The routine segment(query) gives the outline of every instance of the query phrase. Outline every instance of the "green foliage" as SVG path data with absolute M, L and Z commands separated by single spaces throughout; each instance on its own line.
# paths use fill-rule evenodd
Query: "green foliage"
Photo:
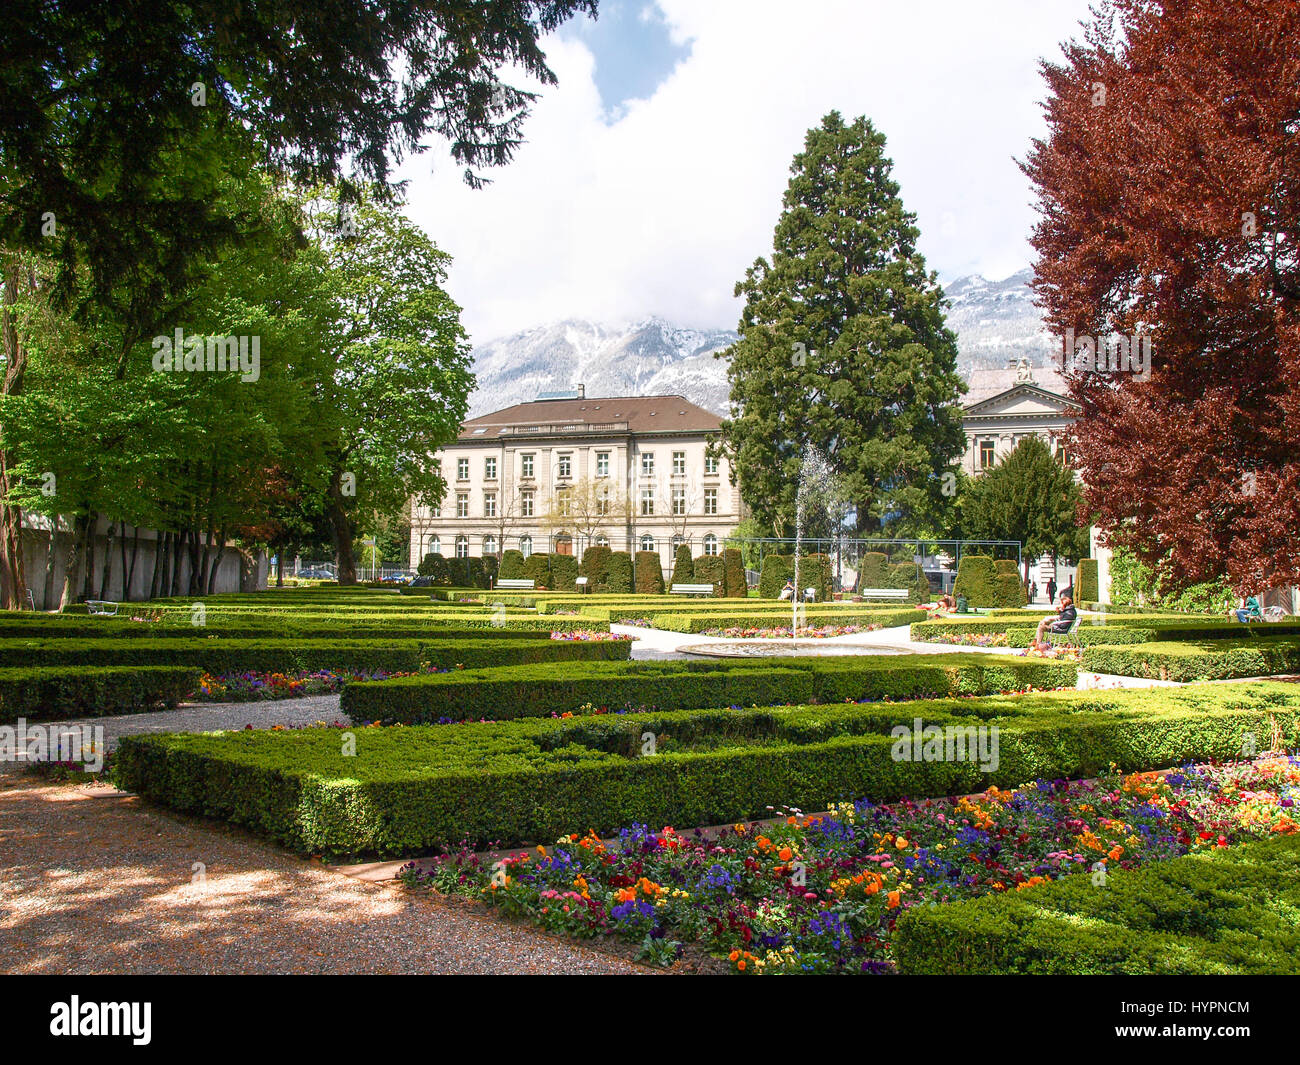
M 1100 673 L 1186 682 L 1192 682 L 1291 673 L 1300 669 L 1300 638 L 1270 635 L 1251 639 L 1204 641 L 1144 642 L 1135 646 L 1086 646 L 1083 653 L 1084 668 Z
M 664 593 L 664 587 L 660 557 L 657 551 L 637 551 L 634 558 L 635 576 L 635 589 L 637 593 L 659 595 Z
M 735 528 L 729 540 L 736 541 L 756 541 L 773 535 L 771 528 L 765 525 L 756 518 L 751 516 L 742 519 Z M 739 544 L 745 569 L 756 570 L 761 569 L 760 544 L 752 542 L 744 542 Z
M 550 557 L 550 577 L 546 587 L 559 591 L 574 592 L 576 580 L 579 574 L 579 561 L 571 555 L 553 553 Z
M 730 613 L 698 610 L 695 606 L 679 608 L 670 612 L 653 612 L 649 615 L 654 628 L 685 633 L 700 633 L 716 629 L 739 628 L 789 628 L 792 620 L 790 606 L 781 603 L 775 610 Z M 887 610 L 876 607 L 863 610 L 836 608 L 826 610 L 810 605 L 802 608 L 802 621 L 809 626 L 853 625 L 887 627 L 921 621 L 926 615 L 914 609 Z M 632 611 L 643 616 L 648 612 L 643 609 Z
M 861 591 L 867 588 L 890 588 L 898 586 L 889 582 L 888 577 L 889 566 L 886 555 L 879 552 L 868 552 L 863 554 L 858 566 L 858 581 L 857 590 Z
M 759 598 L 777 600 L 787 581 L 793 578 L 792 556 L 771 553 L 764 556 L 759 583 Z
M 507 845 L 587 830 L 610 834 L 634 821 L 687 828 L 769 816 L 772 808 L 824 809 L 828 803 L 870 796 L 873 802 L 969 793 L 1041 778 L 1096 776 L 1110 767 L 1150 770 L 1198 760 L 1239 756 L 1243 731 L 1269 735 L 1275 725 L 1289 745 L 1300 739 L 1300 692 L 1285 684 L 1243 684 L 1140 691 L 1068 692 L 885 704 L 829 704 L 810 707 L 692 710 L 371 729 L 350 756 L 342 754 L 337 729 L 123 736 L 113 769 L 116 784 L 158 804 L 247 826 L 299 852 L 331 856 L 406 855 L 460 843 Z M 897 761 L 889 729 L 920 717 L 929 724 L 998 725 L 1000 763 L 989 773 L 973 760 Z M 642 757 L 646 732 L 658 737 L 655 757 Z M 792 685 L 816 673 L 792 668 Z
M 1291 835 L 1198 852 L 1132 870 L 1108 871 L 1100 885 L 1094 872 L 1084 871 L 1021 891 L 1012 891 L 961 902 L 905 910 L 895 926 L 893 944 L 901 971 L 906 974 L 1124 974 L 1129 975 L 1294 974 L 1300 931 L 1294 916 L 1300 908 L 1300 836 Z
M 1236 599 L 1226 576 L 1212 581 L 1192 585 L 1180 591 L 1166 591 L 1153 570 L 1140 562 L 1132 552 L 1121 546 L 1114 546 L 1110 567 L 1111 588 L 1110 595 L 1112 603 L 1191 612 L 1221 613 Z
M 609 561 L 611 550 L 608 546 L 596 545 L 584 549 L 579 575 L 588 577 L 590 586 L 607 585 Z
M 498 572 L 499 579 L 527 579 L 525 575 L 525 558 L 521 551 L 514 549 L 508 549 L 503 552 Z
M 1021 577 L 1015 570 L 1015 565 L 1013 561 L 1011 572 L 1001 571 L 995 572 L 993 580 L 993 607 L 998 608 L 1013 608 L 1027 605 L 1028 597 Z
M 745 598 L 748 594 L 748 588 L 741 550 L 734 548 L 726 548 L 723 552 L 726 596 L 732 598 Z
M 607 564 L 607 576 L 606 585 L 610 593 L 631 593 L 633 589 L 633 564 L 631 554 L 620 551 L 610 553 Z
M 530 579 L 534 581 L 536 588 L 549 588 L 550 570 L 549 553 L 535 552 L 527 557 L 524 562 L 523 579 Z
M 965 597 L 971 607 L 996 607 L 998 598 L 995 580 L 996 571 L 993 560 L 989 556 L 965 554 L 960 559 L 954 585 L 954 597 Z
M 774 235 L 772 259 L 758 258 L 735 288 L 746 300 L 738 328 L 741 339 L 726 352 L 733 407 L 743 413 L 723 424 L 723 436 L 744 476 L 740 488 L 758 523 L 792 535 L 802 457 L 810 445 L 824 453 L 856 515 L 859 534 L 878 529 L 890 513 L 915 521 L 941 506 L 940 475 L 966 447 L 957 400 L 964 389 L 956 369 L 956 338 L 944 323 L 942 292 L 917 249 L 916 217 L 903 209 L 882 134 L 864 117 L 847 124 L 835 111 L 806 135 L 804 150 L 795 157 Z
M 56 719 L 135 713 L 150 709 L 172 708 L 197 690 L 201 671 L 197 668 L 167 664 L 147 666 L 22 666 L 0 667 L 0 723 L 12 723 L 21 718 L 29 720 Z
M 693 560 L 694 583 L 713 585 L 715 597 L 725 597 L 725 583 L 726 577 L 724 559 L 720 556 L 700 555 Z
M 1076 598 L 1077 602 L 1092 603 L 1099 602 L 1099 586 L 1098 563 L 1096 559 L 1089 558 L 1079 560 L 1075 585 Z
M 670 584 L 694 583 L 694 570 L 690 545 L 683 543 L 676 548 Z

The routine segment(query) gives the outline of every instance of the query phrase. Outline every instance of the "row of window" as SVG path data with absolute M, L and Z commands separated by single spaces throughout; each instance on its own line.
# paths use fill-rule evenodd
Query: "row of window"
M 572 453 L 562 453 L 556 457 L 556 478 L 567 478 L 572 476 Z M 671 460 L 673 476 L 684 476 L 687 472 L 687 453 L 683 451 L 673 451 Z M 520 454 L 520 479 L 534 478 L 535 455 L 531 453 Z M 610 469 L 610 452 L 596 452 L 596 477 L 608 477 Z M 641 475 L 653 475 L 655 468 L 655 452 L 640 452 Z M 484 460 L 484 480 L 493 480 L 497 478 L 498 461 L 496 456 L 486 456 Z M 456 477 L 459 482 L 470 479 L 470 457 L 458 457 Z M 719 467 L 718 458 L 706 454 L 704 472 L 708 475 L 717 475 Z
M 978 443 L 978 469 L 983 470 L 992 468 L 997 463 L 995 439 L 980 439 Z M 1056 452 L 1057 457 L 1064 465 L 1069 466 L 1073 465 L 1067 449 L 1062 443 L 1058 442 Z
M 669 504 L 671 513 L 677 516 L 688 515 L 688 502 L 685 488 L 673 488 Z M 519 518 L 530 518 L 535 516 L 536 503 L 534 490 L 523 490 L 519 496 Z M 656 497 L 653 489 L 642 489 L 639 513 L 643 516 L 654 516 L 656 512 Z M 703 515 L 715 515 L 719 513 L 718 489 L 710 488 L 703 491 Z M 570 516 L 572 509 L 572 499 L 569 489 L 560 488 L 556 494 L 557 509 L 560 516 Z M 483 518 L 494 518 L 498 515 L 497 492 L 483 492 Z M 456 496 L 455 513 L 456 518 L 470 518 L 469 492 L 457 492 Z M 611 514 L 612 498 L 607 488 L 596 498 L 596 512 L 600 515 Z M 441 507 L 433 509 L 432 516 L 441 518 Z
M 469 558 L 469 537 L 462 534 L 454 538 L 454 558 Z M 482 538 L 482 552 L 484 556 L 497 554 L 499 547 L 498 537 L 489 534 Z M 703 539 L 703 554 L 717 556 L 719 543 L 716 535 L 708 534 Z M 643 535 L 639 541 L 639 549 L 643 551 L 657 551 L 657 542 L 652 535 Z M 437 534 L 429 536 L 426 547 L 426 553 L 442 553 L 441 539 Z M 520 537 L 519 549 L 526 558 L 534 551 L 532 536 Z M 565 538 L 557 538 L 557 549 L 562 553 L 571 553 L 572 540 Z M 594 541 L 597 546 L 610 546 L 608 537 L 600 536 Z M 683 540 L 679 537 L 673 537 L 672 544 L 674 551 Z M 561 550 L 568 545 L 569 551 Z

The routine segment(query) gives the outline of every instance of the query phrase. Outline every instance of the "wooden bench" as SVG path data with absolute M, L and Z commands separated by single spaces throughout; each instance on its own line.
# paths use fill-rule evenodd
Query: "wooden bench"
M 531 579 L 508 579 L 499 579 L 496 584 L 497 588 L 503 590 L 535 590 L 535 580 Z
M 670 589 L 670 594 L 679 595 L 708 596 L 713 596 L 715 591 L 714 584 L 674 583 Z
M 867 588 L 861 593 L 864 598 L 897 599 L 906 599 L 910 593 L 907 589 L 885 588 Z
M 111 601 L 91 600 L 86 600 L 88 611 L 91 615 L 110 616 L 116 616 L 119 607 L 119 603 Z

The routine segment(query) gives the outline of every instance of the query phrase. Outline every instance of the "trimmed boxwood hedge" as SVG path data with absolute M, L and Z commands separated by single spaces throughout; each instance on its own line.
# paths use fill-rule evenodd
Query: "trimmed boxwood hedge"
M 358 730 L 352 756 L 333 728 L 122 737 L 112 771 L 118 785 L 174 809 L 240 823 L 301 852 L 333 856 L 410 855 L 459 844 L 546 842 L 573 831 L 613 832 L 633 822 L 691 827 L 769 816 L 774 806 L 824 810 L 829 802 L 866 797 L 876 802 L 967 793 L 1043 778 L 1094 776 L 1114 763 L 1120 770 L 1161 768 L 1193 760 L 1239 756 L 1243 733 L 1279 728 L 1289 745 L 1300 739 L 1300 692 L 1288 684 L 1253 683 L 1156 691 L 1077 692 L 885 704 L 671 712 Z M 895 761 L 889 722 L 927 722 L 993 723 L 999 726 L 999 763 L 990 773 L 975 761 Z M 658 738 L 655 756 L 640 757 L 646 732 Z
M 758 664 L 751 660 L 677 661 L 539 668 L 523 666 L 410 677 L 347 686 L 340 708 L 355 720 L 414 723 L 549 716 L 575 712 L 584 704 L 618 710 L 627 705 L 679 709 L 756 704 L 824 703 L 969 694 L 1075 685 L 1078 671 L 1073 664 L 981 655 L 939 655 L 935 656 L 871 656 L 773 658 Z
M 611 551 L 606 563 L 606 584 L 609 592 L 614 593 L 630 594 L 633 590 L 633 566 L 631 554 L 621 551 L 615 552 Z
M 664 594 L 664 587 L 661 561 L 658 551 L 637 551 L 634 557 L 636 591 L 643 594 L 656 595 Z
M 996 569 L 992 558 L 982 555 L 966 554 L 960 559 L 954 585 L 953 597 L 965 597 L 970 607 L 993 607 L 999 605 L 995 579 Z
M 0 723 L 12 723 L 20 718 L 53 720 L 79 717 L 131 713 L 147 709 L 172 708 L 196 691 L 201 673 L 198 668 L 171 665 L 111 666 L 0 667 Z
M 1129 617 L 1099 615 L 1095 617 L 1085 616 L 1076 634 L 1082 645 L 1098 644 L 1115 645 L 1162 641 L 1201 641 L 1206 640 L 1267 641 L 1275 637 L 1300 635 L 1300 623 L 1259 623 L 1248 626 L 1211 618 L 1205 620 L 1137 615 Z M 911 640 L 923 642 L 937 636 L 971 634 L 1008 634 L 1008 646 L 1027 647 L 1038 621 L 1048 612 L 1016 611 L 969 619 L 957 617 L 914 623 L 910 630 Z M 1102 624 L 1095 623 L 1102 616 L 1107 620 Z
M 730 598 L 745 598 L 748 594 L 748 589 L 742 553 L 739 548 L 726 548 L 723 552 L 726 596 Z
M 1187 682 L 1270 675 L 1300 671 L 1300 637 L 1275 637 L 1250 641 L 1184 642 L 1154 642 L 1131 646 L 1088 646 L 1084 648 L 1082 663 L 1086 670 L 1108 674 Z
M 416 672 L 424 661 L 441 668 L 473 667 L 574 660 L 626 660 L 631 641 L 556 641 L 548 637 L 525 640 L 462 639 L 410 640 L 304 640 L 176 639 L 0 641 L 0 666 L 29 665 L 57 666 L 180 665 L 195 667 L 217 675 L 248 671 L 279 672 L 310 670 L 338 670 Z
M 652 626 L 658 629 L 686 633 L 699 633 L 713 629 L 738 628 L 790 628 L 791 609 L 787 605 L 784 610 L 747 612 L 733 614 L 706 612 L 696 613 L 676 612 L 672 613 L 642 612 L 638 615 L 650 617 Z M 877 609 L 853 610 L 835 606 L 819 612 L 814 606 L 808 606 L 804 615 L 804 623 L 811 626 L 841 624 L 877 625 L 888 627 L 909 624 L 925 616 L 923 611 L 906 609 L 892 611 Z M 618 617 L 620 612 L 612 612 L 611 617 Z
M 1107 873 L 1104 889 L 1094 884 L 1092 872 L 1080 872 L 1046 884 L 967 901 L 905 910 L 894 927 L 893 944 L 899 967 L 905 974 L 1146 974 L 1150 975 L 1295 974 L 1300 950 L 1300 927 L 1293 916 L 1300 911 L 1300 836 L 1289 835 L 1191 854 L 1136 869 Z
M 1098 560 L 1093 558 L 1086 558 L 1079 561 L 1076 580 L 1076 595 L 1079 600 L 1085 602 L 1096 602 L 1099 597 L 1099 577 Z

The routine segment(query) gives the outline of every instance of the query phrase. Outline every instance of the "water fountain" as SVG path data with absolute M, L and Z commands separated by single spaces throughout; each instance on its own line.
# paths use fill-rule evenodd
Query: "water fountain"
M 802 460 L 796 494 L 795 543 L 793 566 L 792 620 L 791 631 L 792 641 L 796 640 L 804 594 L 799 573 L 802 539 L 807 526 L 810 510 L 817 508 L 823 518 L 833 506 L 837 483 L 835 474 L 824 454 L 816 447 L 808 447 Z

